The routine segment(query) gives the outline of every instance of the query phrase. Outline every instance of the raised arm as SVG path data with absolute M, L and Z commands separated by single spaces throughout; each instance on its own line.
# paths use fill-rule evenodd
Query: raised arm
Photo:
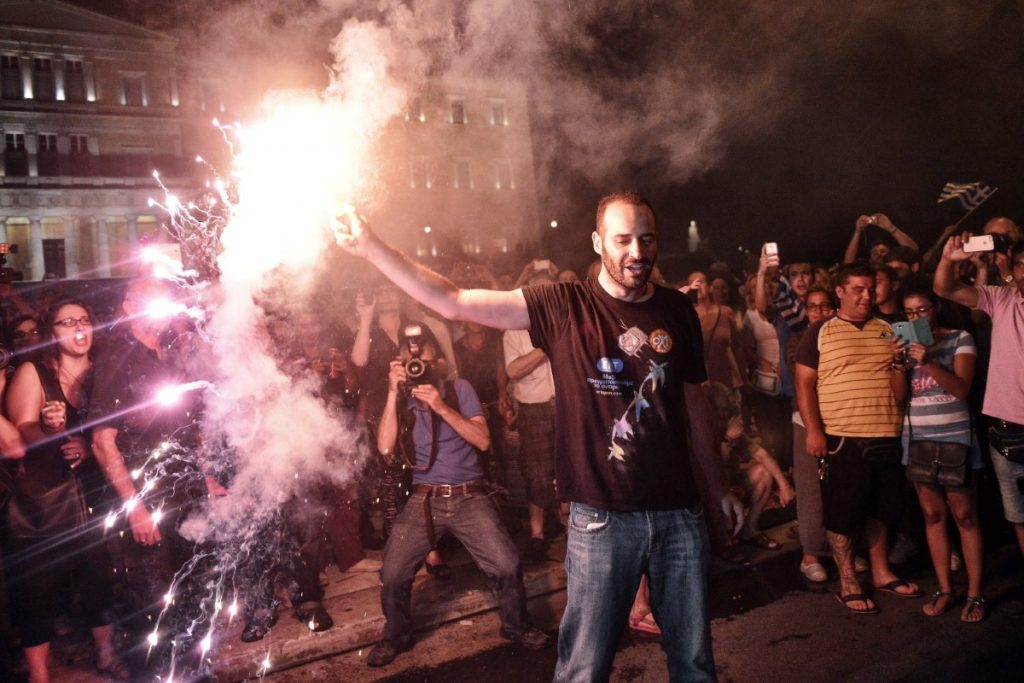
M 855 223 L 854 231 L 844 253 L 843 264 L 849 263 L 857 259 L 859 248 L 859 244 L 865 228 L 871 223 L 871 217 L 864 215 L 860 215 Z
M 943 248 L 942 254 L 934 277 L 933 286 L 934 291 L 937 295 L 973 309 L 977 307 L 979 302 L 979 290 L 975 287 L 960 282 L 956 272 L 958 263 L 967 259 L 971 256 L 963 251 L 963 245 L 970 237 L 970 232 L 964 232 L 961 236 L 954 235 L 949 238 Z
M 528 329 L 530 324 L 525 298 L 520 289 L 507 291 L 472 289 L 468 290 L 460 289 L 448 279 L 415 262 L 382 241 L 373 234 L 364 220 L 352 210 L 334 220 L 333 227 L 337 243 L 352 254 L 365 258 L 411 297 L 450 320 L 468 321 L 499 329 Z
M 871 217 L 876 225 L 890 234 L 900 245 L 909 247 L 917 251 L 919 250 L 918 244 L 909 235 L 893 224 L 891 220 L 884 214 L 880 213 L 876 213 Z

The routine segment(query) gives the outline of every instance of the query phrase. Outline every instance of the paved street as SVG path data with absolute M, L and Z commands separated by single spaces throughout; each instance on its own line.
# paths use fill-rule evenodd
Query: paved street
M 862 617 L 845 611 L 834 598 L 835 581 L 818 588 L 807 585 L 796 570 L 797 554 L 791 542 L 783 553 L 772 555 L 758 552 L 752 566 L 717 570 L 713 587 L 716 618 L 712 624 L 716 658 L 721 681 L 882 681 L 1019 680 L 1024 664 L 1021 633 L 1024 626 L 1024 566 L 1012 545 L 1004 545 L 992 553 L 986 590 L 991 606 L 989 619 L 978 625 L 960 623 L 959 606 L 940 618 L 928 618 L 920 612 L 923 600 L 910 600 L 884 595 L 877 598 L 882 614 Z M 492 612 L 465 618 L 420 634 L 419 644 L 388 667 L 370 670 L 362 660 L 368 649 L 345 653 L 269 676 L 276 683 L 307 683 L 311 681 L 471 682 L 550 681 L 555 652 L 533 653 L 503 641 L 497 635 L 498 621 Z M 623 682 L 655 682 L 667 680 L 664 657 L 657 639 L 628 635 L 617 657 L 613 680 Z M 542 626 L 553 631 L 566 594 L 559 592 L 531 602 L 531 609 Z M 936 588 L 923 558 L 919 557 L 904 569 L 928 591 Z M 962 595 L 964 575 L 957 574 L 958 587 Z

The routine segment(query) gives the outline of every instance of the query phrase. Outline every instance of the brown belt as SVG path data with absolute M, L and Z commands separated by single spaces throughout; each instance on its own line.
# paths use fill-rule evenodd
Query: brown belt
M 413 493 L 420 494 L 426 494 L 424 498 L 424 506 L 425 522 L 428 538 L 432 547 L 436 542 L 434 531 L 431 506 L 430 501 L 432 497 L 448 498 L 486 492 L 484 484 L 478 480 L 455 485 L 443 484 L 439 485 L 417 484 L 413 486 Z
M 479 481 L 473 481 L 455 485 L 443 484 L 438 485 L 422 484 L 417 484 L 413 486 L 413 493 L 425 493 L 428 497 L 437 497 L 444 498 L 485 492 L 485 486 Z

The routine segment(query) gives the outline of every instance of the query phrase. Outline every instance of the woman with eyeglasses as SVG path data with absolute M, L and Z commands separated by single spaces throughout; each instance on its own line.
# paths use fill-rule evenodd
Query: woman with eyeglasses
M 974 376 L 977 350 L 972 336 L 966 331 L 946 328 L 939 322 L 940 301 L 926 280 L 905 285 L 902 298 L 903 312 L 910 323 L 923 318 L 927 321 L 932 343 L 911 342 L 907 348 L 908 379 L 910 383 L 910 399 L 904 422 L 905 460 L 907 476 L 914 484 L 925 520 L 926 537 L 939 588 L 922 609 L 927 616 L 938 616 L 946 612 L 956 601 L 951 580 L 951 548 L 947 524 L 948 509 L 959 531 L 968 581 L 967 598 L 959 619 L 965 622 L 979 622 L 986 617 L 987 605 L 982 593 L 982 558 L 983 546 L 976 505 L 976 473 L 982 466 L 980 450 L 972 439 L 971 418 L 966 400 Z
M 91 457 L 85 410 L 90 388 L 93 323 L 89 309 L 79 300 L 64 298 L 49 306 L 38 324 L 45 342 L 37 359 L 21 364 L 12 378 L 6 399 L 7 414 L 20 432 L 27 447 L 7 510 L 7 544 L 5 555 L 12 619 L 21 637 L 31 683 L 42 683 L 49 680 L 47 660 L 56 617 L 60 612 L 67 585 L 79 593 L 83 616 L 91 629 L 97 649 L 96 669 L 107 677 L 125 681 L 130 674 L 113 649 L 111 625 L 104 612 L 112 603 L 108 561 L 100 525 L 91 520 L 80 475 L 82 465 Z

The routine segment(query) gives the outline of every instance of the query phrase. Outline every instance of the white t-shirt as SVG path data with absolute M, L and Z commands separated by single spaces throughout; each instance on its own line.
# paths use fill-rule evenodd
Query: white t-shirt
M 555 392 L 550 362 L 546 359 L 529 374 L 517 380 L 512 381 L 512 394 L 515 400 L 527 404 L 543 403 L 553 399 Z M 525 330 L 509 330 L 504 333 L 503 339 L 504 357 L 506 367 L 514 360 L 529 353 L 535 348 L 531 342 L 529 332 Z

